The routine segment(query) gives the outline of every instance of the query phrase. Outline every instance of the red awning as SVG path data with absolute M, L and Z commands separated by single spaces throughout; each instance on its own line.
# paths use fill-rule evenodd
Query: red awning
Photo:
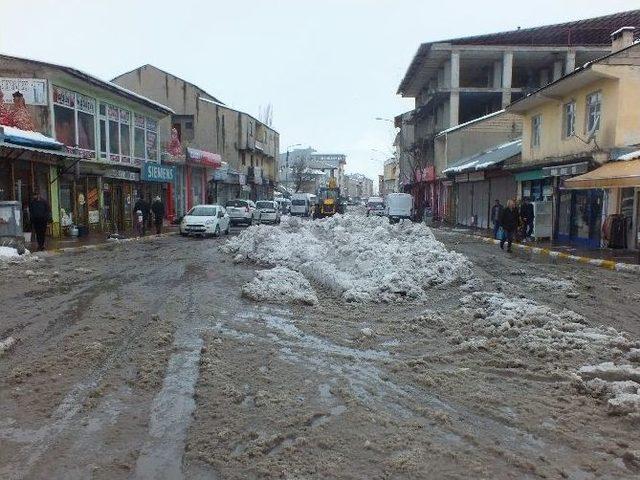
M 187 150 L 187 159 L 189 163 L 205 167 L 214 168 L 219 168 L 222 164 L 221 155 L 188 147 Z

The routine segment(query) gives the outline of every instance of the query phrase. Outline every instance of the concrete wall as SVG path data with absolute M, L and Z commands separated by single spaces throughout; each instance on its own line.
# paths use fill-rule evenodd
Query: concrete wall
M 522 121 L 518 115 L 507 113 L 503 113 L 438 136 L 435 140 L 435 167 L 437 177 L 442 176 L 442 170 L 456 161 L 483 151 L 495 146 L 520 138 L 523 130 Z

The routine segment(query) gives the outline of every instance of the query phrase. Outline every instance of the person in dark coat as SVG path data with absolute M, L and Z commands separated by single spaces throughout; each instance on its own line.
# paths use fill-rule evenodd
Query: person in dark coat
M 502 211 L 500 218 L 500 224 L 503 228 L 504 234 L 500 242 L 500 248 L 504 250 L 504 243 L 507 242 L 507 252 L 511 252 L 511 249 L 514 235 L 518 226 L 518 219 L 519 215 L 513 200 L 509 200 L 507 203 L 507 207 Z
M 498 199 L 496 199 L 495 204 L 492 208 L 491 213 L 491 219 L 493 223 L 493 238 L 496 239 L 500 226 L 500 218 L 502 214 L 503 207 Z
M 31 224 L 36 237 L 39 251 L 44 250 L 46 229 L 51 217 L 51 213 L 49 205 L 47 201 L 43 199 L 40 193 L 36 192 L 34 197 L 31 202 L 29 208 Z
M 160 234 L 162 232 L 162 228 L 164 216 L 165 211 L 163 202 L 161 200 L 160 196 L 156 196 L 151 206 L 152 211 L 154 216 L 154 223 L 156 230 L 156 234 Z
M 150 210 L 149 205 L 144 199 L 143 194 L 140 194 L 139 198 L 136 202 L 133 209 L 135 219 L 135 223 L 137 224 L 139 232 L 142 236 L 146 235 L 146 226 L 149 219 L 150 214 Z M 138 218 L 139 214 L 137 213 L 140 212 L 142 219 Z
M 533 231 L 534 225 L 534 210 L 533 206 L 530 202 L 528 197 L 524 197 L 521 206 L 520 211 L 520 215 L 523 225 L 524 233 L 523 231 L 523 236 L 525 240 L 530 237 Z

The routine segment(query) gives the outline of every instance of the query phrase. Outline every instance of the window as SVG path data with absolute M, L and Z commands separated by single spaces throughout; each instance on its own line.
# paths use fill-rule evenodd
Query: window
M 563 137 L 566 138 L 572 137 L 575 133 L 575 108 L 576 106 L 575 101 L 571 101 L 563 106 Z
M 53 91 L 54 115 L 54 123 L 56 139 L 68 146 L 73 147 L 77 147 L 85 151 L 89 157 L 93 157 L 95 153 L 95 111 L 96 103 L 94 99 L 78 93 L 58 87 L 54 86 Z
M 531 147 L 540 147 L 541 133 L 542 115 L 537 115 L 531 118 Z
M 150 161 L 158 161 L 157 133 L 157 121 L 147 118 L 146 121 L 146 159 Z
M 139 161 L 145 159 L 145 117 L 136 114 L 134 117 L 134 157 Z
M 586 133 L 589 135 L 598 131 L 600 126 L 601 104 L 601 92 L 595 92 L 587 96 L 586 115 L 587 113 L 586 124 Z
M 124 110 L 120 110 L 120 151 L 123 163 L 131 163 L 131 138 L 130 131 L 131 115 L 129 111 Z

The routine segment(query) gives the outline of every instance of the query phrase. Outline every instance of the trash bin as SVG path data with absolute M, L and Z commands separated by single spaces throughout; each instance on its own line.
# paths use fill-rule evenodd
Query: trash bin
M 24 239 L 24 235 L 22 223 L 22 211 L 20 203 L 16 201 L 0 201 L 0 245 L 5 246 L 13 247 L 21 254 L 25 252 Z

